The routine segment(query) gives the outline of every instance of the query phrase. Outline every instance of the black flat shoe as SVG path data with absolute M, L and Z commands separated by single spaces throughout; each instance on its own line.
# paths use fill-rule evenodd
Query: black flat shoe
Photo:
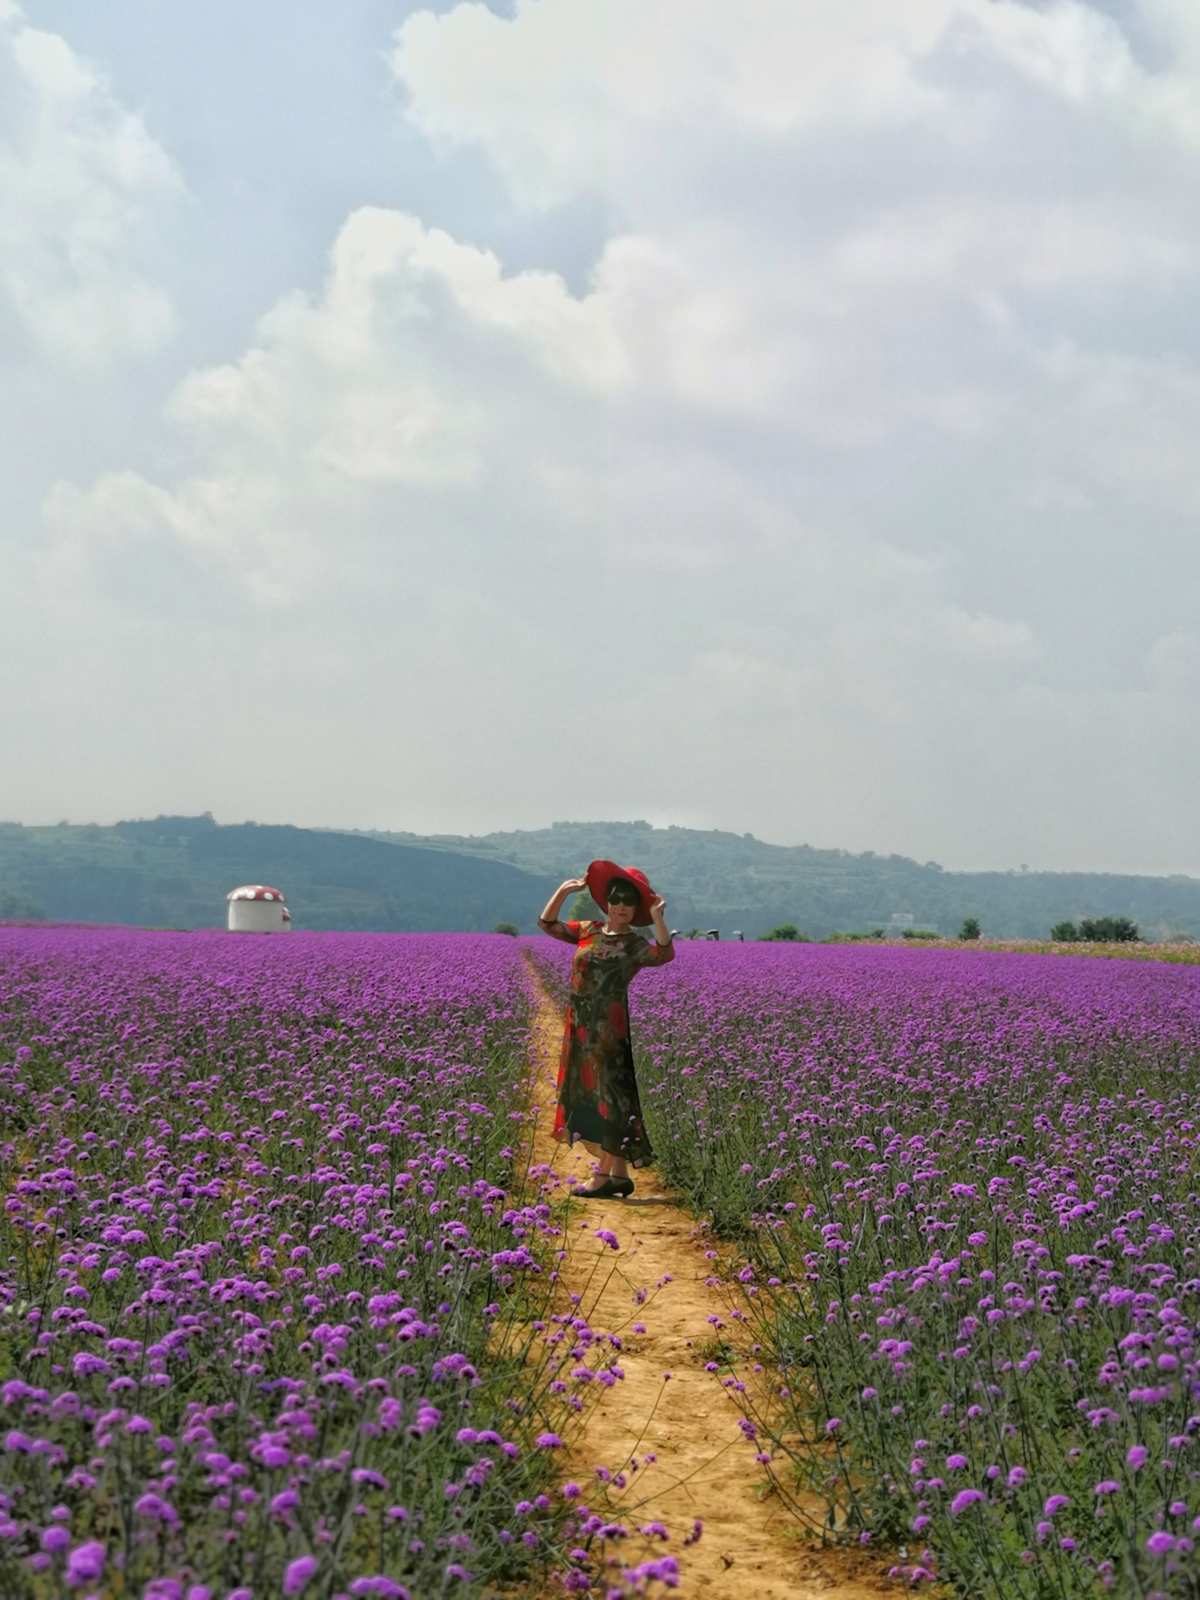
M 624 1198 L 634 1192 L 634 1185 L 631 1179 L 606 1177 L 599 1187 L 592 1189 L 578 1187 L 571 1189 L 570 1193 L 574 1197 L 583 1199 Z

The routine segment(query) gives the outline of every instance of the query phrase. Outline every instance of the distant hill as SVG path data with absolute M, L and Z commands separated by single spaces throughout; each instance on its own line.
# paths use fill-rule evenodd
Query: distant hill
M 813 936 L 883 926 L 896 913 L 951 935 L 968 915 L 978 918 L 986 935 L 1000 938 L 1045 937 L 1055 921 L 1107 915 L 1131 917 L 1147 937 L 1200 936 L 1200 880 L 1107 874 L 1022 872 L 960 873 L 900 856 L 767 844 L 748 834 L 613 821 L 555 823 L 551 828 L 470 836 L 305 829 L 252 823 L 222 826 L 206 815 L 96 825 L 39 827 L 0 822 L 0 908 L 0 916 L 190 927 L 224 925 L 226 891 L 241 882 L 273 882 L 285 891 L 298 928 L 405 930 L 485 930 L 504 920 L 529 932 L 552 887 L 599 855 L 642 867 L 667 896 L 669 920 L 677 928 L 712 927 L 753 937 L 787 921 Z
M 112 827 L 85 826 L 24 827 L 0 822 L 0 890 L 31 913 L 57 921 L 114 922 L 185 928 L 225 925 L 227 890 L 245 882 L 263 882 L 283 888 L 298 928 L 361 930 L 486 930 L 505 920 L 531 932 L 553 886 L 544 876 L 505 862 L 441 850 L 391 845 L 365 837 L 282 826 L 247 824 L 222 826 L 203 816 L 120 822 Z
M 915 924 L 955 935 L 966 916 L 977 916 L 986 935 L 1000 938 L 1045 937 L 1054 922 L 1108 914 L 1132 917 L 1146 937 L 1200 936 L 1200 879 L 1071 872 L 956 872 L 898 855 L 767 844 L 746 833 L 652 826 L 646 821 L 557 822 L 548 828 L 469 836 L 371 832 L 368 836 L 404 846 L 421 845 L 503 861 L 558 879 L 578 873 L 597 855 L 641 867 L 668 897 L 669 920 L 678 928 L 719 926 L 724 934 L 738 927 L 752 937 L 788 920 L 815 937 L 884 925 L 894 913 L 912 915 Z

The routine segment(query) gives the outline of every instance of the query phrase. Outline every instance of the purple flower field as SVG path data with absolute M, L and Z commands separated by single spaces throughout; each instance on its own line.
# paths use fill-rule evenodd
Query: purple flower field
M 745 1259 L 735 1313 L 752 1331 L 776 1401 L 758 1407 L 728 1378 L 780 1494 L 820 1493 L 839 1536 L 902 1548 L 898 1568 L 916 1584 L 935 1574 L 971 1597 L 1190 1596 L 1200 1589 L 1195 1543 L 1200 1527 L 1200 971 L 1191 968 L 958 951 L 684 943 L 672 968 L 632 992 L 639 1081 L 661 1172 L 738 1243 Z
M 520 1593 L 557 1568 L 573 1591 L 619 1595 L 673 1580 L 669 1562 L 613 1570 L 604 1546 L 624 1531 L 556 1487 L 556 1451 L 615 1358 L 579 1315 L 552 1309 L 556 1214 L 541 1193 L 520 1194 L 530 1004 L 521 945 L 559 975 L 570 950 L 487 935 L 294 935 L 288 940 L 85 928 L 0 929 L 0 1597 L 195 1600 Z M 776 1491 L 839 1538 L 879 1544 L 915 1585 L 934 1575 L 972 1597 L 1185 1596 L 1200 1582 L 1200 1387 L 1196 1343 L 1200 1271 L 1200 969 L 963 951 L 683 944 L 673 967 L 631 990 L 642 1097 L 661 1172 L 737 1247 L 731 1314 L 754 1345 L 746 1368 L 730 1344 L 715 1361 Z
M 237 1600 L 282 1595 L 416 1597 L 527 1592 L 523 1579 L 562 1565 L 577 1592 L 643 1593 L 667 1567 L 606 1573 L 605 1541 L 623 1535 L 576 1501 L 564 1526 L 554 1455 L 605 1355 L 580 1316 L 552 1312 L 550 1283 L 559 1236 L 542 1195 L 509 1196 L 523 1170 L 530 997 L 517 942 L 492 935 L 294 935 L 288 939 L 89 928 L 0 929 L 0 1597 Z

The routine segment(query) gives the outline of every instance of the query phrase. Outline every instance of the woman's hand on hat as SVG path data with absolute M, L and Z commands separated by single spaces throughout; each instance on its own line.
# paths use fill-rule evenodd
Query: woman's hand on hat
M 576 877 L 576 878 L 565 880 L 560 886 L 560 892 L 569 893 L 581 892 L 587 888 L 587 881 L 586 877 Z
M 665 897 L 661 895 L 657 895 L 650 901 L 650 910 L 653 917 L 660 919 L 664 917 L 666 905 Z

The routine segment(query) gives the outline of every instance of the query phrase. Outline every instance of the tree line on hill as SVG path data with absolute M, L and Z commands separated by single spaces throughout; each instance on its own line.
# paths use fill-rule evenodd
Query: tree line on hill
M 1050 933 L 1051 940 L 1059 942 L 1136 942 L 1139 938 L 1139 931 L 1136 923 L 1125 917 L 1084 918 L 1077 925 L 1069 920 L 1055 924 Z
M 1158 877 L 1103 873 L 1014 871 L 953 872 L 936 861 L 919 862 L 899 855 L 768 844 L 747 833 L 654 826 L 644 821 L 561 821 L 542 829 L 498 832 L 480 836 L 371 833 L 373 838 L 477 854 L 562 878 L 580 871 L 598 855 L 639 867 L 667 894 L 669 919 L 678 927 L 737 929 L 754 939 L 789 921 L 818 939 L 843 930 L 884 927 L 895 912 L 910 912 L 914 925 L 952 936 L 968 907 L 993 938 L 1043 938 L 1055 921 L 1119 916 L 1135 921 L 1149 938 L 1200 937 L 1200 880 L 1184 876 Z
M 32 899 L 10 890 L 0 888 L 0 922 L 34 922 L 47 920 L 45 910 Z
M 1127 918 L 1106 916 L 1098 918 L 1085 918 L 1078 924 L 1068 921 L 1056 923 L 1050 931 L 1049 937 L 1052 942 L 1137 942 L 1141 937 L 1136 923 Z M 878 927 L 867 931 L 843 931 L 827 936 L 823 942 L 883 941 L 889 937 L 889 930 Z M 811 937 L 792 923 L 785 923 L 760 936 L 763 941 L 811 942 Z M 960 926 L 957 937 L 960 942 L 974 942 L 982 939 L 982 929 L 978 918 L 966 917 Z M 903 928 L 898 934 L 903 940 L 914 941 L 936 940 L 942 937 L 933 929 Z

